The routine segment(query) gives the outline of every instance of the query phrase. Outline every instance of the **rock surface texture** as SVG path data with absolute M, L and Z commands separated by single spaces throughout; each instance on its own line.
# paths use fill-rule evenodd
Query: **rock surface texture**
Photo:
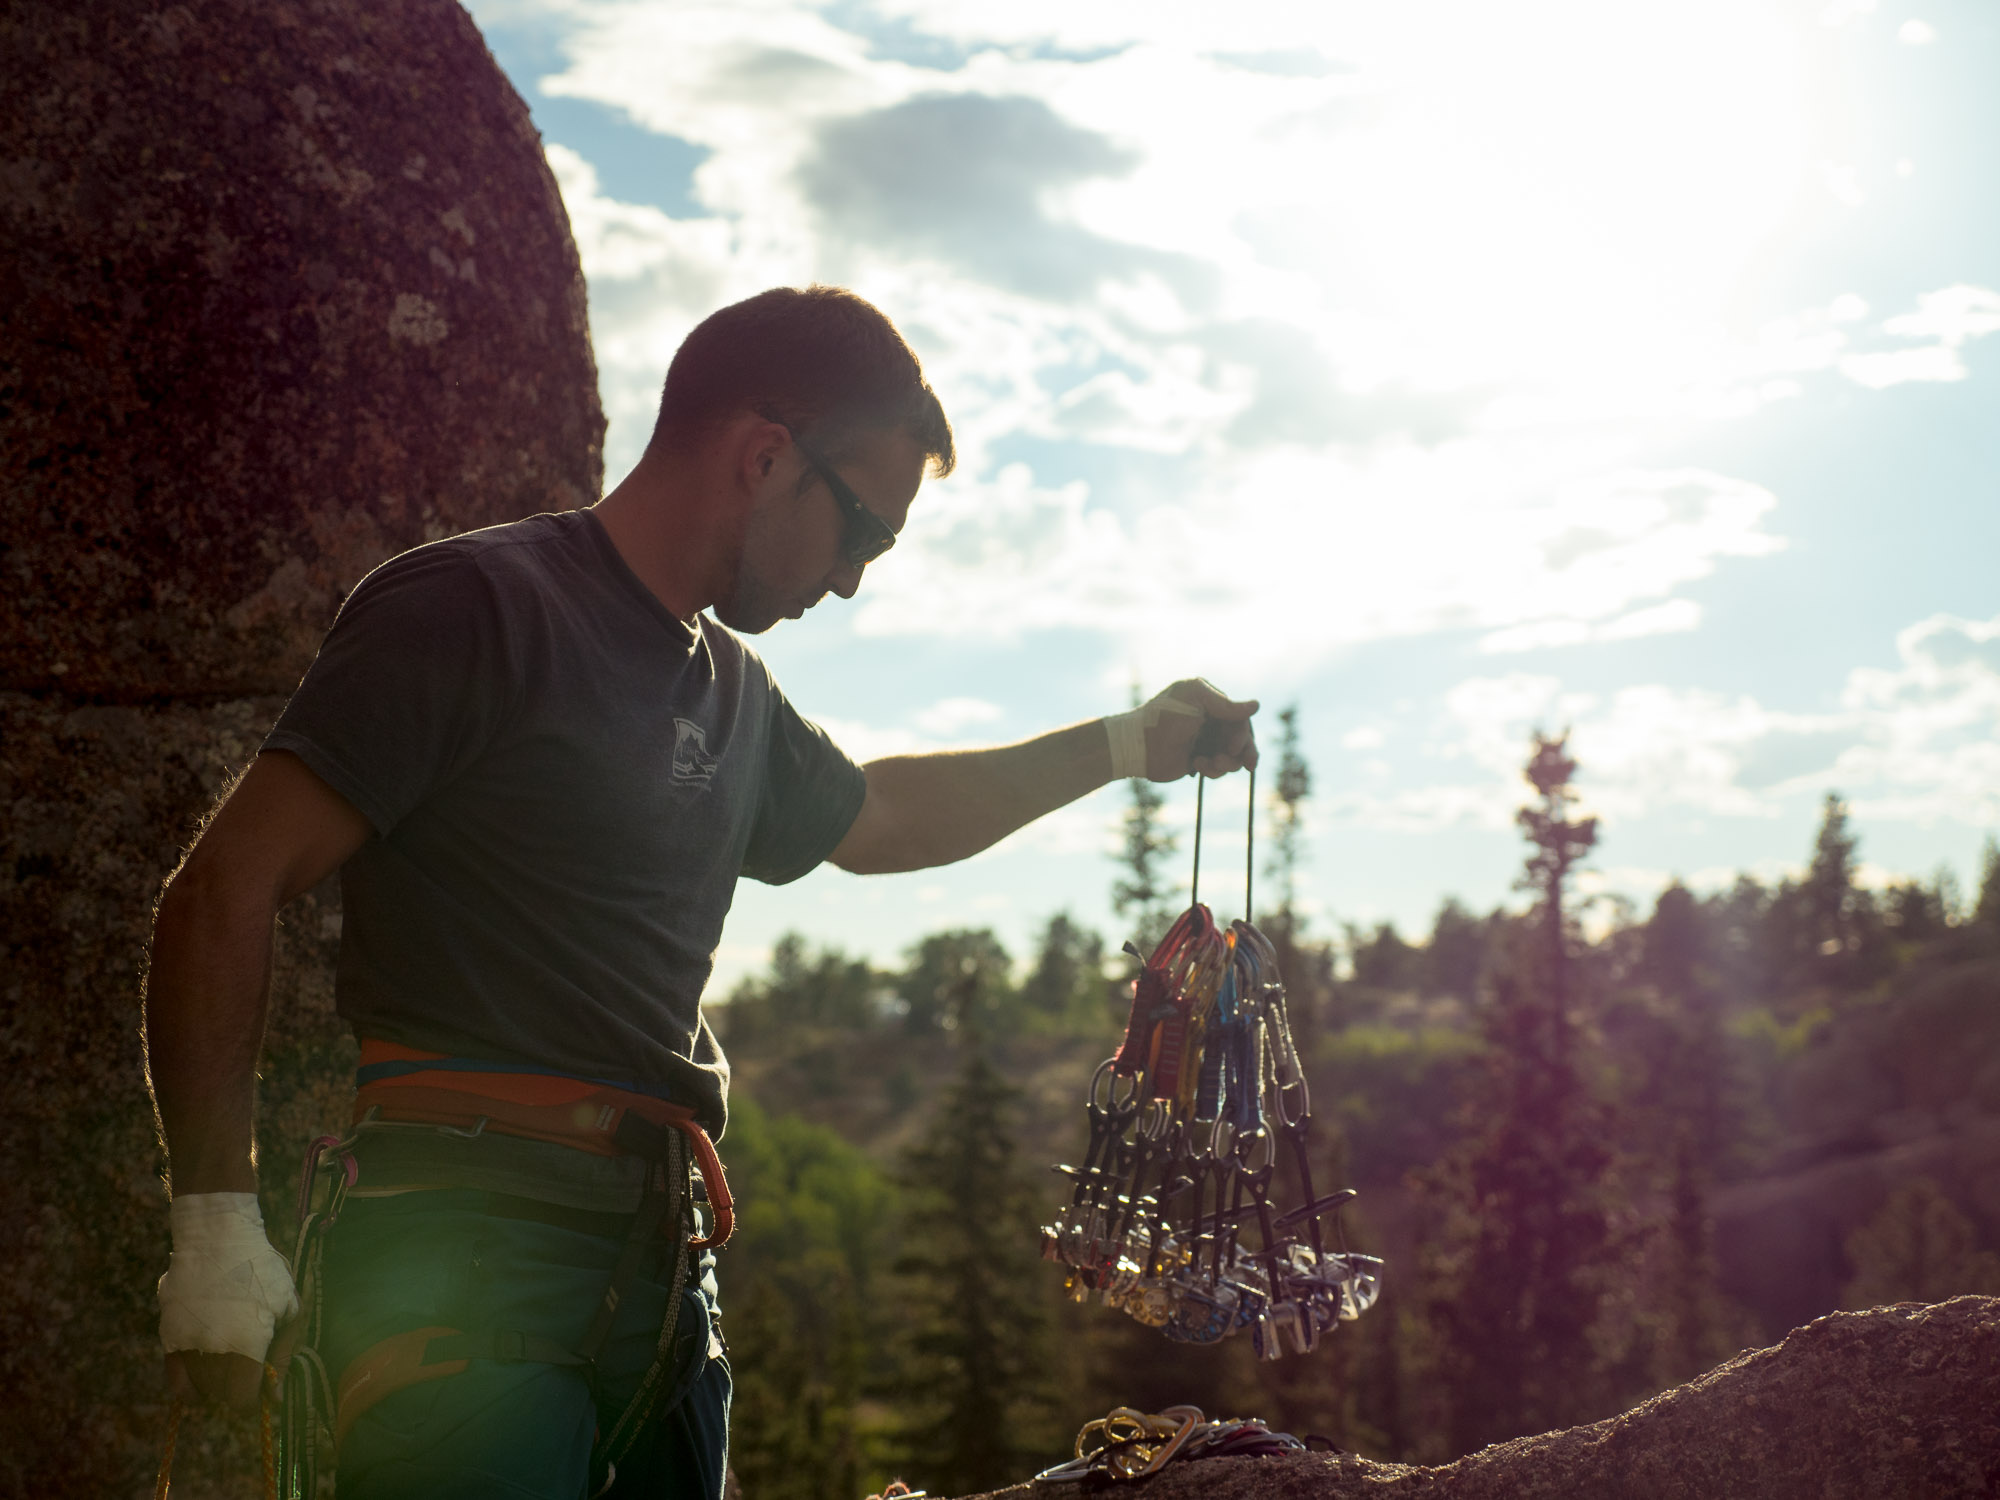
M 140 984 L 154 896 L 219 790 L 252 756 L 348 589 L 379 560 L 431 537 L 594 500 L 601 480 L 599 413 L 579 262 L 529 115 L 455 0 L 220 0 L 170 7 L 101 0 L 84 7 L 19 0 L 0 11 L 0 561 L 0 1229 L 0 1496 L 149 1494 L 163 1408 L 152 1287 L 166 1260 L 166 1220 L 139 1048 Z M 342 1111 L 353 1059 L 330 1000 L 339 906 L 331 886 L 298 901 L 280 921 L 262 1097 L 265 1216 L 282 1237 L 302 1144 Z M 250 1493 L 257 1470 L 254 1424 L 203 1416 L 182 1431 L 175 1494 Z
M 1433 1469 L 1377 1464 L 1348 1455 L 1213 1460 L 1170 1465 L 1154 1478 L 1114 1490 L 1147 1500 L 1341 1500 L 1578 1500 L 1582 1497 L 1632 1497 L 1636 1500 L 1937 1500 L 2000 1494 L 2000 1299 L 1965 1297 L 1930 1306 L 1912 1304 L 1822 1317 L 1766 1349 L 1747 1353 L 1620 1416 L 1588 1426 L 1512 1441 Z M 1019 1485 L 998 1493 L 1021 1500 L 1066 1492 Z
M 0 687 L 121 699 L 290 692 L 340 597 L 377 560 L 428 538 L 597 498 L 602 430 L 576 250 L 528 114 L 452 0 L 213 0 L 200 6 L 19 0 L 0 23 L 0 381 L 7 407 L 0 462 L 8 519 L 0 567 Z

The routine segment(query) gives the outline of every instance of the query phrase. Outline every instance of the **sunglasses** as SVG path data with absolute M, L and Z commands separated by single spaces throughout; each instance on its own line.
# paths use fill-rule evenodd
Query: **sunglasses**
M 880 517 L 868 509 L 822 453 L 787 426 L 795 445 L 808 465 L 824 483 L 841 509 L 845 521 L 840 553 L 847 564 L 858 569 L 877 559 L 895 544 L 896 534 Z

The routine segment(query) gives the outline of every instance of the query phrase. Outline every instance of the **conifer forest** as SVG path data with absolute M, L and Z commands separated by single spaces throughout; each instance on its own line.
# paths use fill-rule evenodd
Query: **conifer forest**
M 1068 1193 L 1051 1166 L 1081 1159 L 1092 1070 L 1120 1045 L 1138 961 L 1187 904 L 1182 859 L 1151 784 L 1132 782 L 1110 881 L 1125 931 L 1098 933 L 1051 914 L 1032 953 L 1013 954 L 982 928 L 933 932 L 889 969 L 791 937 L 713 1013 L 736 1068 L 727 1160 L 743 1216 L 723 1274 L 736 1397 L 731 1456 L 744 1494 L 763 1500 L 852 1500 L 896 1476 L 941 1495 L 1013 1484 L 1066 1457 L 1079 1424 L 1114 1407 L 1192 1403 L 1381 1458 L 1436 1464 L 1496 1441 L 1607 1417 L 1831 1309 L 2000 1290 L 2000 1210 L 1991 1175 L 1955 1146 L 1967 1125 L 2000 1112 L 2000 850 L 1988 841 L 1978 891 L 1961 893 L 1950 876 L 1865 888 L 1844 802 L 1830 793 L 1801 876 L 1701 894 L 1671 883 L 1649 911 L 1583 899 L 1575 886 L 1601 830 L 1577 810 L 1589 776 L 1559 737 L 1524 745 L 1519 900 L 1483 914 L 1445 896 L 1428 933 L 1316 927 L 1296 916 L 1301 820 L 1312 782 L 1290 714 L 1257 809 L 1262 929 L 1274 944 L 1313 1105 L 1312 1179 L 1359 1192 L 1341 1215 L 1347 1244 L 1387 1261 L 1379 1303 L 1304 1354 L 1264 1361 L 1248 1338 L 1187 1345 L 1067 1290 L 1065 1268 L 1042 1259 L 1042 1231 Z

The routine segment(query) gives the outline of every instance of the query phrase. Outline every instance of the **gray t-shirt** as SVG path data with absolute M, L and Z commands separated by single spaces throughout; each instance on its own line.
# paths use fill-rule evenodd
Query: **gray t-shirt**
M 628 569 L 594 514 L 547 514 L 422 546 L 381 565 L 353 591 L 265 747 L 294 753 L 369 819 L 375 833 L 341 870 L 344 922 L 335 999 L 358 1033 L 452 1055 L 546 1067 L 693 1104 L 713 1132 L 723 1127 L 729 1068 L 697 1007 L 740 873 L 777 884 L 803 876 L 834 850 L 866 796 L 861 769 L 789 704 L 759 657 L 734 634 L 706 619 L 685 626 Z

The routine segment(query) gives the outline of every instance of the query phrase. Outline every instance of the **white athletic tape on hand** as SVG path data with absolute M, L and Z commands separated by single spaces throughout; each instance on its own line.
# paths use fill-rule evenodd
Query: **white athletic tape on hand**
M 1158 724 L 1165 713 L 1203 716 L 1204 710 L 1175 696 L 1167 689 L 1146 703 L 1125 712 L 1103 719 L 1109 739 L 1113 779 L 1144 777 L 1147 773 L 1146 732 Z
M 239 1354 L 262 1362 L 278 1323 L 297 1310 L 298 1304 L 290 1270 L 266 1237 L 256 1195 L 244 1193 L 179 1194 L 169 1204 L 173 1251 L 168 1269 L 157 1284 L 163 1350 Z

